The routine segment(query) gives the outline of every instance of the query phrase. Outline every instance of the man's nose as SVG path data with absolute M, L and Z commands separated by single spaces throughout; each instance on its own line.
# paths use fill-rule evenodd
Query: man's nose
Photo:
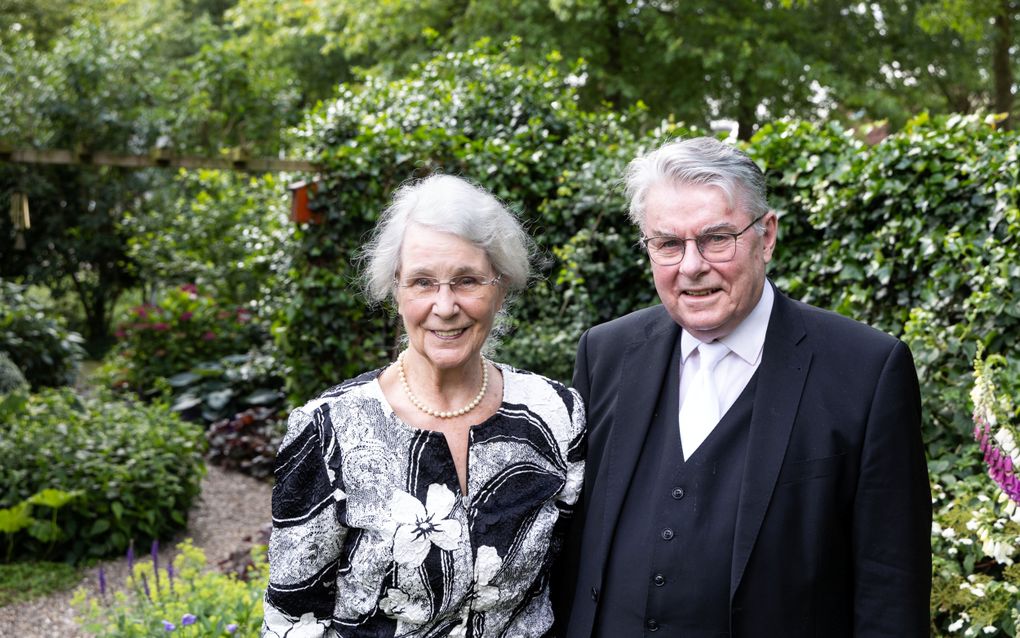
M 686 275 L 691 276 L 704 273 L 710 267 L 709 262 L 705 260 L 697 246 L 692 240 L 686 247 L 683 256 L 678 266 L 681 271 Z

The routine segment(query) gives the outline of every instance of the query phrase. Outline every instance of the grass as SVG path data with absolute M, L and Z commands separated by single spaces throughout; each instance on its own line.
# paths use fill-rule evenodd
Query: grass
M 80 568 L 68 564 L 42 561 L 38 562 L 18 562 L 7 564 L 0 564 L 0 607 L 28 600 L 53 593 L 70 589 L 80 582 L 82 572 Z

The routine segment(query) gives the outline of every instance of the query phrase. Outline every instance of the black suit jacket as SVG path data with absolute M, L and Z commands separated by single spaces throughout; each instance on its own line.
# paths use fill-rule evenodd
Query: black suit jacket
M 929 635 L 931 500 L 920 428 L 920 401 L 916 371 L 908 348 L 901 341 L 844 317 L 791 300 L 777 291 L 758 374 L 744 475 L 740 490 L 730 578 L 731 636 L 793 637 L 884 636 L 900 638 Z M 573 382 L 586 402 L 589 434 L 584 496 L 566 552 L 559 612 L 560 621 L 569 616 L 568 638 L 590 637 L 613 535 L 660 389 L 679 328 L 661 305 L 591 328 L 580 339 Z

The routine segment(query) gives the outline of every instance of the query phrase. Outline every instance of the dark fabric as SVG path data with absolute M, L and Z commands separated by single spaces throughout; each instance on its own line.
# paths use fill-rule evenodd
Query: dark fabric
M 738 492 L 729 575 L 729 619 L 731 636 L 908 637 L 928 636 L 931 575 L 930 535 L 931 503 L 920 425 L 919 389 L 912 357 L 903 342 L 844 317 L 776 295 L 754 393 L 743 475 Z M 631 481 L 636 471 L 679 328 L 660 305 L 590 329 L 580 340 L 573 384 L 586 402 L 589 444 L 582 501 L 564 559 L 563 588 L 574 592 L 572 599 L 559 597 L 557 615 L 569 617 L 568 638 L 590 637 L 606 582 L 610 552 Z
M 677 338 L 666 382 L 662 387 L 653 420 L 628 492 L 610 554 L 603 596 L 595 637 L 678 635 L 694 638 L 715 638 L 729 636 L 729 575 L 739 487 L 742 477 L 756 376 L 752 379 L 715 428 L 685 463 L 678 427 L 680 352 Z

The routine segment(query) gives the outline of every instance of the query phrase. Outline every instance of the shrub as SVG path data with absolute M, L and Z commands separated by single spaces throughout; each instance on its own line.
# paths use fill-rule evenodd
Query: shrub
M 120 325 L 116 332 L 119 344 L 116 356 L 122 364 L 122 382 L 139 393 L 151 394 L 158 378 L 165 378 L 190 369 L 198 363 L 217 359 L 230 354 L 245 352 L 264 338 L 258 326 L 253 324 L 251 311 L 243 307 L 221 305 L 209 296 L 201 294 L 194 285 L 187 284 L 166 292 L 156 304 L 141 305 L 132 309 L 130 320 Z
M 0 352 L 0 394 L 4 394 L 21 389 L 27 389 L 28 383 L 20 369 L 4 352 Z
M 79 363 L 84 356 L 82 336 L 68 330 L 61 322 L 53 318 L 44 305 L 26 294 L 25 287 L 0 279 L 0 352 L 6 353 L 23 374 L 28 383 L 34 388 L 70 385 L 74 383 Z
M 60 532 L 57 538 L 45 544 L 24 531 L 14 536 L 15 553 L 22 558 L 56 556 L 73 561 L 91 556 L 107 556 L 124 550 L 132 539 L 164 538 L 185 525 L 188 511 L 199 491 L 204 469 L 202 457 L 205 447 L 202 428 L 185 422 L 162 406 L 115 400 L 102 391 L 93 396 L 79 396 L 67 388 L 28 395 L 13 392 L 0 402 L 0 428 L 5 433 L 0 439 L 0 508 L 10 508 L 46 487 L 69 492 L 81 490 L 83 495 L 60 509 L 54 521 Z
M 211 423 L 254 407 L 269 409 L 269 414 L 275 414 L 284 408 L 284 382 L 285 370 L 270 349 L 264 352 L 253 350 L 243 354 L 228 355 L 216 361 L 202 363 L 186 371 L 174 375 L 166 380 L 172 400 L 171 409 L 180 413 L 186 419 Z
M 262 601 L 268 570 L 263 546 L 252 550 L 254 569 L 246 582 L 232 574 L 222 574 L 206 570 L 206 560 L 202 551 L 194 547 L 189 540 L 177 546 L 179 552 L 170 569 L 163 570 L 147 561 L 136 564 L 123 589 L 114 591 L 102 580 L 99 598 L 89 598 L 82 589 L 77 593 L 73 603 L 81 618 L 84 629 L 97 638 L 138 638 L 163 635 L 204 637 L 230 635 L 254 638 L 258 636 L 262 617 Z
M 222 419 L 213 423 L 207 432 L 209 446 L 208 461 L 225 468 L 242 472 L 257 478 L 264 479 L 273 476 L 275 458 L 286 431 L 286 423 L 279 411 L 264 407 L 248 409 L 228 419 Z

